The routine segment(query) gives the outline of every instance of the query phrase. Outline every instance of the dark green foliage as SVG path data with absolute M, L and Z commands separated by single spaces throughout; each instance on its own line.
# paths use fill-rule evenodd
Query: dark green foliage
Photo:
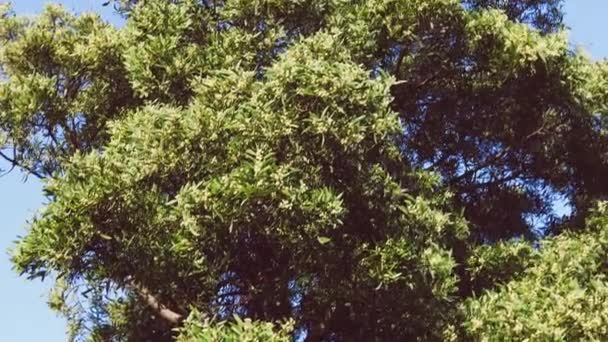
M 48 203 L 13 252 L 16 269 L 32 278 L 53 277 L 57 283 L 49 304 L 70 319 L 73 339 L 112 340 L 248 341 L 285 340 L 298 337 L 313 341 L 422 340 L 601 339 L 605 336 L 605 210 L 608 141 L 602 125 L 608 102 L 608 67 L 571 50 L 562 28 L 560 1 L 359 0 L 146 1 L 115 1 L 128 21 L 123 29 L 112 28 L 91 15 L 75 17 L 52 5 L 34 22 L 14 17 L 5 6 L 0 24 L 0 62 L 7 75 L 0 92 L 0 123 L 7 160 L 47 180 Z M 558 217 L 551 208 L 556 198 L 565 198 L 573 208 L 572 217 Z

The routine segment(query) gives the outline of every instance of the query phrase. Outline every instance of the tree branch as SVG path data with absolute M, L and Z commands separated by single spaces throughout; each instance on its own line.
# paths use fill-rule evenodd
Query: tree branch
M 406 52 L 407 48 L 406 49 L 405 43 L 397 58 L 397 62 L 395 67 L 394 74 L 395 78 L 399 79 L 399 75 L 402 64 L 405 57 Z
M 466 171 L 462 174 L 453 178 L 448 181 L 448 185 L 454 185 L 463 179 L 471 176 L 496 162 L 505 156 L 510 150 L 512 146 L 507 146 L 507 147 L 490 157 L 486 158 L 483 162 L 473 169 Z
M 40 179 L 45 179 L 46 177 L 38 172 L 31 168 L 21 164 L 15 159 L 11 158 L 1 151 L 0 152 L 0 157 L 1 157 L 12 164 L 11 170 L 16 166 L 20 167 L 22 169 L 26 170 L 26 171 Z
M 135 283 L 136 282 L 132 281 L 126 287 L 135 293 L 143 299 L 149 307 L 156 311 L 159 316 L 165 320 L 175 325 L 178 325 L 184 319 L 183 315 L 171 310 L 161 303 L 158 300 L 148 289 Z

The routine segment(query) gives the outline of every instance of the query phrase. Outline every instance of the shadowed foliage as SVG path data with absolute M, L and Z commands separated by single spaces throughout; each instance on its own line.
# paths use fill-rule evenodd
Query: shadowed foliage
M 56 285 L 48 303 L 68 318 L 72 340 L 121 341 L 283 341 L 287 340 L 342 341 L 569 339 L 606 339 L 605 322 L 605 204 L 608 143 L 603 123 L 608 101 L 608 67 L 570 49 L 562 22 L 561 1 L 357 0 L 145 1 L 110 1 L 127 20 L 124 28 L 114 28 L 92 14 L 75 16 L 52 4 L 36 19 L 20 18 L 3 4 L 0 22 L 0 62 L 4 77 L 0 90 L 1 156 L 28 173 L 45 179 L 46 204 L 12 254 L 17 270 L 31 278 L 52 277 Z M 553 208 L 558 200 L 568 204 L 573 213 L 561 217 Z

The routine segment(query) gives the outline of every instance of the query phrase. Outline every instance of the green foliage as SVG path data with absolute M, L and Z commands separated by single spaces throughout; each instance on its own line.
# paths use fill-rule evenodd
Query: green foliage
M 482 294 L 483 290 L 491 289 L 509 282 L 514 279 L 521 277 L 528 268 L 538 261 L 539 255 L 539 251 L 527 241 L 514 241 L 512 242 L 503 242 L 493 245 L 481 245 L 472 250 L 467 263 L 468 270 L 472 283 L 471 290 L 478 294 Z
M 608 320 L 608 299 L 607 266 L 605 257 L 608 246 L 608 240 L 605 208 L 598 213 L 592 225 L 597 225 L 593 231 L 581 234 L 564 234 L 555 238 L 547 239 L 542 245 L 539 259 L 526 269 L 521 279 L 510 282 L 494 291 L 467 302 L 465 310 L 467 315 L 466 330 L 474 339 L 489 340 L 517 340 L 521 339 L 540 340 L 604 340 L 608 335 L 606 324 Z
M 182 332 L 177 339 L 177 341 L 184 342 L 191 342 L 191 341 L 204 342 L 287 342 L 292 340 L 291 335 L 293 331 L 293 322 L 288 322 L 278 326 L 271 323 L 253 322 L 249 319 L 242 320 L 238 316 L 234 316 L 234 322 L 223 321 L 218 323 L 208 319 L 201 317 L 200 313 L 193 311 L 188 319 L 185 323 L 183 328 L 179 329 Z
M 221 313 L 245 310 L 253 317 L 279 319 L 290 309 L 289 287 L 298 286 L 303 296 L 314 293 L 328 302 L 301 305 L 302 318 L 350 301 L 350 294 L 358 292 L 362 306 L 383 282 L 365 269 L 359 270 L 360 284 L 343 283 L 336 288 L 332 279 L 346 268 L 353 268 L 377 254 L 390 253 L 381 241 L 390 238 L 416 237 L 420 243 L 411 251 L 413 263 L 424 265 L 420 272 L 383 291 L 392 292 L 399 285 L 421 290 L 429 287 L 428 300 L 440 304 L 452 296 L 456 280 L 450 272 L 454 262 L 443 243 L 466 236 L 466 230 L 456 218 L 438 211 L 443 201 L 409 197 L 400 183 L 412 182 L 392 142 L 400 130 L 396 115 L 387 108 L 389 78 L 369 79 L 366 72 L 355 65 L 330 35 L 321 33 L 294 46 L 270 68 L 262 82 L 241 69 L 220 71 L 197 82 L 195 100 L 186 110 L 160 106 L 145 107 L 112 124 L 104 153 L 74 156 L 63 177 L 51 181 L 46 188 L 56 199 L 48 205 L 14 255 L 16 264 L 22 271 L 38 275 L 53 269 L 66 273 L 70 279 L 111 279 L 123 286 L 127 275 L 146 285 L 160 272 L 168 277 L 154 290 L 166 294 L 179 305 L 217 306 Z M 253 299 L 234 307 L 222 302 L 223 294 L 214 292 L 223 286 Z M 180 300 L 172 291 L 187 293 L 193 287 L 199 291 L 195 298 Z M 321 269 L 315 260 L 319 256 L 328 261 Z M 277 304 L 276 309 L 267 307 L 267 295 Z M 386 323 L 387 335 L 398 331 Z M 222 286 L 222 277 L 236 277 Z M 352 323 L 365 321 L 365 316 L 355 318 Z M 382 279 L 393 270 L 383 269 Z M 272 279 L 271 283 L 259 283 L 260 279 Z M 353 333 L 341 327 L 341 334 Z M 404 267 L 398 259 L 394 267 Z
M 105 124 L 123 111 L 138 105 L 138 101 L 133 98 L 123 63 L 124 41 L 119 30 L 104 22 L 95 14 L 86 14 L 77 17 L 70 14 L 59 6 L 51 5 L 35 20 L 16 17 L 10 12 L 10 7 L 5 4 L 2 8 L 0 24 L 0 63 L 7 78 L 0 87 L 0 127 L 5 135 L 3 157 L 40 177 L 49 176 L 62 169 L 62 162 L 77 151 L 89 151 L 100 146 L 107 138 Z
M 35 20 L 17 17 L 3 4 L 0 21 L 0 64 L 6 76 L 0 86 L 1 156 L 28 173 L 44 178 L 48 201 L 12 254 L 16 269 L 30 278 L 53 278 L 56 283 L 48 304 L 69 319 L 71 339 L 99 341 L 284 341 L 302 337 L 310 341 L 421 340 L 606 339 L 606 206 L 592 210 L 608 193 L 608 143 L 603 116 L 608 106 L 608 66 L 571 50 L 561 24 L 560 1 L 357 0 L 241 1 L 114 1 L 128 23 L 116 29 L 90 13 L 74 17 L 59 6 L 50 6 Z M 559 217 L 551 210 L 555 198 L 563 198 L 574 208 L 571 217 Z

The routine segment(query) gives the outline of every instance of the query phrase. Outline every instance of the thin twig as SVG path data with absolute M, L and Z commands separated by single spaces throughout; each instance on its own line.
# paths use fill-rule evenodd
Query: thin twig
M 47 177 L 37 172 L 31 168 L 27 166 L 21 164 L 14 159 L 13 159 L 9 157 L 1 151 L 0 152 L 0 157 L 11 163 L 12 166 L 9 172 L 13 170 L 15 166 L 17 166 L 22 169 L 27 171 L 29 173 L 40 179 L 44 179 Z

